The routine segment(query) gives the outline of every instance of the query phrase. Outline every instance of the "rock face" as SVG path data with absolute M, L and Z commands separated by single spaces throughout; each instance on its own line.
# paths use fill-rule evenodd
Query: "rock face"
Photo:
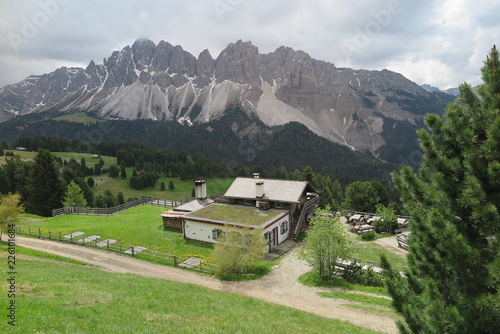
M 260 54 L 252 43 L 239 41 L 228 45 L 215 60 L 206 49 L 196 58 L 178 46 L 174 46 L 164 41 L 157 44 L 149 40 L 138 40 L 133 45 L 114 52 L 98 66 L 92 60 L 86 69 L 62 67 L 51 73 L 42 75 L 33 75 L 16 84 L 8 85 L 0 89 L 0 121 L 19 115 L 53 109 L 64 111 L 84 110 L 97 112 L 102 118 L 117 119 L 134 119 L 138 118 L 176 121 L 187 124 L 218 119 L 228 108 L 239 106 L 250 116 L 256 117 L 269 126 L 281 125 L 293 121 L 302 123 L 319 135 L 357 150 L 377 151 L 385 142 L 382 133 L 385 118 L 414 123 L 421 119 L 422 114 L 407 107 L 417 101 L 432 101 L 433 95 L 399 74 L 387 70 L 373 71 L 338 68 L 333 64 L 313 59 L 307 53 L 282 46 L 270 54 Z

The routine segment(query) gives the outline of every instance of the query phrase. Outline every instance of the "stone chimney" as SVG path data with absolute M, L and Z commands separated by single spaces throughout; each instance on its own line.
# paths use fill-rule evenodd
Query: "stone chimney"
M 204 180 L 198 180 L 196 181 L 195 182 L 195 198 L 198 199 L 206 199 L 207 197 L 206 185 L 206 181 Z
M 264 189 L 264 181 L 256 181 L 256 198 L 262 198 L 264 195 L 265 194 Z

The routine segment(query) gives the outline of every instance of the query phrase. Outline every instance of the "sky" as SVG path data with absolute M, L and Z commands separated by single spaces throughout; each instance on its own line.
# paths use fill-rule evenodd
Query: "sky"
M 283 45 L 306 52 L 313 58 L 333 63 L 338 67 L 374 70 L 388 69 L 400 73 L 418 84 L 428 84 L 444 89 L 455 87 L 464 82 L 474 85 L 481 83 L 480 70 L 493 43 L 500 46 L 500 1 L 494 0 L 249 0 L 193 0 L 189 1 L 169 0 L 26 0 L 20 1 L 0 0 L 0 86 L 18 82 L 32 74 L 38 75 L 51 72 L 60 67 L 86 67 L 92 59 L 99 65 L 116 50 L 120 50 L 140 38 L 147 38 L 157 43 L 162 40 L 181 47 L 196 57 L 206 48 L 215 59 L 228 44 L 241 40 L 250 41 L 265 55 Z

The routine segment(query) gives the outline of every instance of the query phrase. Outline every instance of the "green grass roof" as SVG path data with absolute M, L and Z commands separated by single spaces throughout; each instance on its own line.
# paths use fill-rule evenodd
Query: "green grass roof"
M 267 222 L 285 214 L 287 212 L 275 210 L 261 211 L 253 207 L 247 207 L 217 204 L 213 204 L 185 216 L 192 218 L 198 218 L 237 224 L 250 225 L 261 225 Z

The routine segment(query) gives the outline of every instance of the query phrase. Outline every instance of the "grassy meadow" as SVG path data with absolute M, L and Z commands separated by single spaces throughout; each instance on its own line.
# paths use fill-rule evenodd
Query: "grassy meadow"
M 148 205 L 144 205 L 108 216 L 63 215 L 56 217 L 35 219 L 31 217 L 21 219 L 19 225 L 25 227 L 38 228 L 57 232 L 61 231 L 63 235 L 78 231 L 85 232 L 86 236 L 94 235 L 99 235 L 104 239 L 115 239 L 119 243 L 129 245 L 143 246 L 149 249 L 178 256 L 182 256 L 190 254 L 199 255 L 203 257 L 209 257 L 213 249 L 212 245 L 210 244 L 184 239 L 181 233 L 168 230 L 164 230 L 162 220 L 160 214 L 167 209 Z
M 17 247 L 16 315 L 16 327 L 8 325 L 6 317 L 0 322 L 0 332 L 5 333 L 204 333 L 345 333 L 361 334 L 374 332 L 347 323 L 321 317 L 282 306 L 230 293 L 213 291 L 203 287 L 127 274 L 118 274 L 106 272 L 87 266 L 38 256 L 30 251 L 25 255 L 25 249 Z M 6 263 L 6 243 L 0 243 L 0 258 L 2 263 Z M 3 310 L 8 303 L 7 294 L 3 294 L 0 298 Z M 7 282 L 2 278 L 0 289 L 5 292 L 8 288 Z
M 168 178 L 161 174 L 155 186 L 146 188 L 139 190 L 132 189 L 129 185 L 129 179 L 133 172 L 133 167 L 126 168 L 127 178 L 123 179 L 121 177 L 113 178 L 106 175 L 92 176 L 96 185 L 92 188 L 96 195 L 103 195 L 107 189 L 115 195 L 122 191 L 125 198 L 146 196 L 168 200 L 179 200 L 191 195 L 195 180 L 181 180 L 177 178 Z M 52 152 L 53 155 L 60 157 L 64 160 L 74 159 L 79 163 L 82 158 L 85 159 L 87 167 L 93 167 L 100 159 L 93 158 L 92 154 L 85 153 L 63 152 Z M 209 195 L 215 192 L 220 193 L 224 193 L 229 187 L 234 179 L 230 178 L 212 178 L 207 180 L 207 194 Z M 17 151 L 12 151 L 24 161 L 32 161 L 37 152 Z M 116 165 L 116 157 L 102 156 L 104 163 L 103 168 L 107 168 L 112 165 Z M 174 191 L 168 190 L 168 185 L 171 180 L 174 185 Z M 162 191 L 160 188 L 161 182 L 165 182 L 166 190 Z M 5 163 L 5 159 L 9 157 L 2 156 L 0 159 L 0 165 Z M 71 114 L 67 116 L 76 115 L 77 114 Z
M 101 122 L 105 120 L 95 118 L 90 116 L 88 113 L 84 112 L 77 112 L 79 113 L 74 113 L 66 114 L 53 118 L 54 120 L 58 120 L 85 124 L 87 125 L 92 123 Z
M 396 254 L 373 242 L 360 242 L 358 241 L 354 252 L 351 256 L 359 258 L 366 262 L 367 260 L 376 262 L 380 262 L 380 256 L 385 255 L 391 264 L 396 268 L 402 269 L 403 266 L 408 266 L 407 258 Z

